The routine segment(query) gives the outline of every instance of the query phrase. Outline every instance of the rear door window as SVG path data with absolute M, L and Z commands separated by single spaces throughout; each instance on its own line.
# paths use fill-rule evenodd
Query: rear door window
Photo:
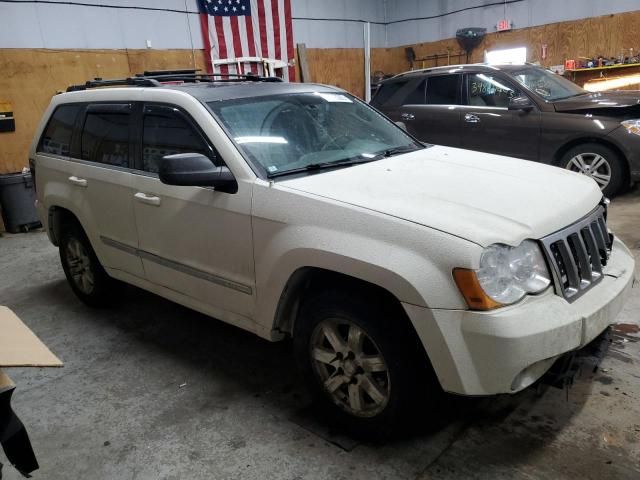
M 144 108 L 143 131 L 143 148 L 142 152 L 143 164 L 143 170 L 148 172 L 157 173 L 160 159 L 167 155 L 183 153 L 200 153 L 212 159 L 216 158 L 211 148 L 200 133 L 183 113 L 178 108 L 162 105 L 148 105 Z
M 119 104 L 88 105 L 81 138 L 81 159 L 114 166 L 128 168 L 130 164 L 129 159 L 129 137 L 131 116 L 130 112 L 131 106 Z
M 379 92 L 372 103 L 376 106 L 383 107 L 399 106 L 411 104 L 424 104 L 425 96 L 425 90 L 426 80 L 423 78 L 414 78 L 410 79 L 395 81 L 383 84 Z
M 506 108 L 509 106 L 510 99 L 518 95 L 517 91 L 500 77 L 482 73 L 467 75 L 467 87 L 468 105 L 489 107 Z
M 57 107 L 50 119 L 39 142 L 37 150 L 39 152 L 67 156 L 69 155 L 73 130 L 76 119 L 82 106 L 70 104 Z
M 460 104 L 460 74 L 454 74 L 452 75 L 438 75 L 429 77 L 427 83 L 426 103 L 432 105 L 456 105 Z

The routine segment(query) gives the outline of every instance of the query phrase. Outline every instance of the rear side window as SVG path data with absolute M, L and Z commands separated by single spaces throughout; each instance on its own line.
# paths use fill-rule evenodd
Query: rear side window
M 129 167 L 129 126 L 131 114 L 126 110 L 128 106 L 106 105 L 102 106 L 89 106 L 85 120 L 81 138 L 81 159 L 121 167 Z
M 214 159 L 213 151 L 203 139 L 199 132 L 188 122 L 184 115 L 177 108 L 166 106 L 159 106 L 151 105 L 145 107 L 144 113 L 143 136 L 143 170 L 157 174 L 159 161 L 163 156 L 182 153 L 200 153 L 210 158 Z
M 57 107 L 50 119 L 39 142 L 37 150 L 39 152 L 67 156 L 69 155 L 70 148 L 73 129 L 77 116 L 81 108 L 80 105 L 69 104 Z
M 425 99 L 425 89 L 426 79 L 414 78 L 405 80 L 386 83 L 381 86 L 379 91 L 372 102 L 373 105 L 383 107 L 394 106 L 398 106 L 410 104 L 423 104 Z
M 427 88 L 426 103 L 433 105 L 456 105 L 460 103 L 459 93 L 460 89 L 459 81 L 460 79 L 460 75 L 439 75 L 435 76 L 429 77 L 427 84 Z

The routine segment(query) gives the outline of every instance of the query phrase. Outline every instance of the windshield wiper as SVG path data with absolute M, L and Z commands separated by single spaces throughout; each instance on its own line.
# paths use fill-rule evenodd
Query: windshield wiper
M 395 155 L 412 152 L 418 150 L 414 145 L 409 145 L 405 146 L 397 147 L 381 151 L 376 153 L 376 157 L 381 155 L 387 158 Z
M 266 177 L 271 178 L 292 174 L 317 170 L 332 168 L 336 168 L 346 166 L 350 166 L 358 164 L 367 163 L 377 159 L 375 158 L 353 157 L 355 158 L 348 158 L 325 162 L 314 163 L 306 165 L 306 166 L 278 172 L 269 173 Z

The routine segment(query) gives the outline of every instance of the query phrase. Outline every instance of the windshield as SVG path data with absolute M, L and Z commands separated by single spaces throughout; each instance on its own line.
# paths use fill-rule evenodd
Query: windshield
M 531 68 L 511 73 L 512 77 L 531 91 L 542 97 L 545 100 L 552 101 L 559 100 L 588 93 L 590 93 L 561 76 L 550 71 L 540 68 Z
M 394 154 L 424 148 L 391 122 L 371 108 L 347 94 L 336 92 L 316 92 L 296 94 L 277 95 L 211 102 L 207 104 L 227 130 L 241 151 L 253 161 L 261 165 L 270 177 L 307 169 L 329 167 L 333 168 L 375 160 Z

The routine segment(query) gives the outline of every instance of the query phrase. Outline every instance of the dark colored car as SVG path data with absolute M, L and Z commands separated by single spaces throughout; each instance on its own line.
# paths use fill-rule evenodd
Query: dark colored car
M 605 195 L 612 196 L 640 178 L 640 92 L 624 91 L 593 93 L 586 91 L 568 80 L 543 68 L 527 64 L 499 66 L 477 64 L 471 65 L 440 67 L 404 73 L 383 82 L 370 103 L 397 122 L 402 122 L 408 131 L 424 142 L 516 157 L 551 164 L 589 175 L 599 184 Z

